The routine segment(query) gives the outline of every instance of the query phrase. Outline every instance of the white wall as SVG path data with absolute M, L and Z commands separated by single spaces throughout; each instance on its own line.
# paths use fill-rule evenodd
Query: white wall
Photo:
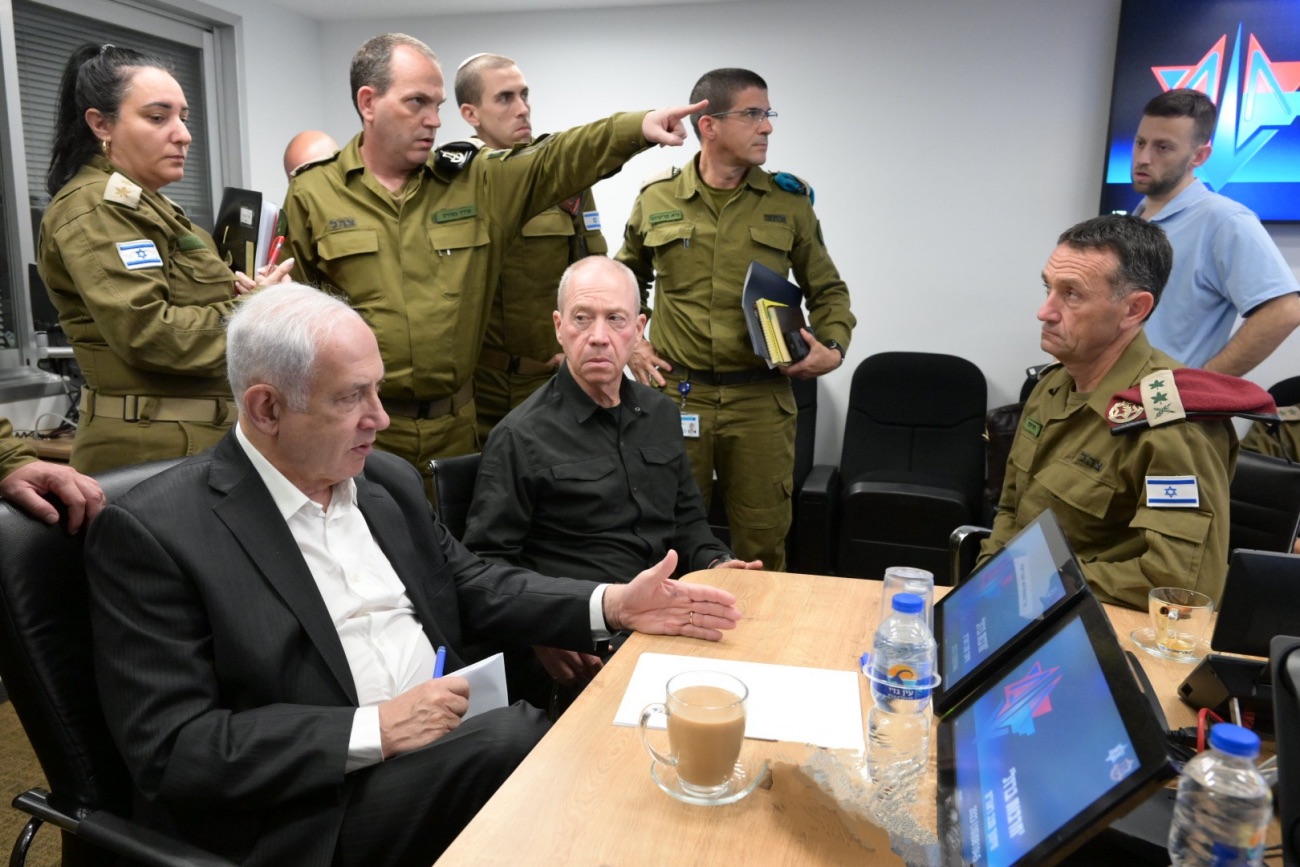
M 280 196 L 279 158 L 284 142 L 301 127 L 319 126 L 343 142 L 360 128 L 348 95 L 347 66 L 354 49 L 374 34 L 397 29 L 424 39 L 441 55 L 448 81 L 462 58 L 485 49 L 515 57 L 532 85 L 535 129 L 557 130 L 616 111 L 682 103 L 701 72 L 720 66 L 752 67 L 766 78 L 778 112 L 767 167 L 795 172 L 813 184 L 828 246 L 850 288 L 859 323 L 846 367 L 822 380 L 818 459 L 836 462 L 852 365 L 874 351 L 902 349 L 949 352 L 973 359 L 989 377 L 991 406 L 1015 400 L 1028 364 L 1042 362 L 1035 313 L 1042 293 L 1039 273 L 1061 229 L 1096 213 L 1120 0 L 983 0 L 967 3 L 950 0 L 813 0 L 668 7 L 321 22 L 316 45 L 302 32 L 286 52 L 278 20 L 288 13 L 251 0 L 223 0 L 245 15 L 245 39 L 261 47 L 247 55 L 249 81 L 285 68 L 280 88 L 250 87 L 249 110 L 254 185 Z M 685 148 L 644 153 L 596 189 L 607 238 L 615 249 L 641 179 L 694 154 L 693 140 Z M 1300 335 L 1295 336 L 1252 377 L 1265 385 L 1300 371 Z M 1300 271 L 1300 225 L 1273 231 L 1289 262 Z M 442 141 L 470 132 L 449 100 Z

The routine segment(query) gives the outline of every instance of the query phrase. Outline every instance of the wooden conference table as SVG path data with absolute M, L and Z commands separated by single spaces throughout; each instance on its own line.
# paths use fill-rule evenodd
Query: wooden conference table
M 650 762 L 636 728 L 611 724 L 640 653 L 650 652 L 857 671 L 859 655 L 868 647 L 879 617 L 880 581 L 776 573 L 715 570 L 687 575 L 687 580 L 720 586 L 735 594 L 745 619 L 718 643 L 680 637 L 633 635 L 439 860 L 438 867 L 461 865 L 609 865 L 716 864 L 813 865 L 842 863 L 843 853 L 826 834 L 806 833 L 764 787 L 731 806 L 689 806 L 669 797 L 654 784 L 649 773 Z M 1191 668 L 1138 653 L 1173 727 L 1195 724 L 1195 713 L 1176 698 L 1176 688 Z M 813 749 L 805 745 L 746 740 L 745 747 L 773 760 L 804 761 Z M 1130 631 L 1147 623 L 1146 613 L 1105 605 L 1123 647 L 1131 650 Z M 863 719 L 872 699 L 862 688 Z

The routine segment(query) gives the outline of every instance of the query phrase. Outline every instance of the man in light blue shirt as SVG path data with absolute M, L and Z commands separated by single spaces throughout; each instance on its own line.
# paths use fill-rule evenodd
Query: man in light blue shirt
M 1174 264 L 1163 298 L 1145 326 L 1151 344 L 1189 365 L 1241 377 L 1270 355 L 1300 323 L 1300 287 L 1293 272 L 1252 210 L 1209 190 L 1193 173 L 1209 158 L 1217 111 L 1210 99 L 1198 91 L 1178 88 L 1159 95 L 1148 103 L 1133 144 L 1132 179 L 1135 190 L 1146 195 L 1134 213 L 1162 227 L 1174 248 Z M 1246 319 L 1236 334 L 1230 334 L 1238 313 Z

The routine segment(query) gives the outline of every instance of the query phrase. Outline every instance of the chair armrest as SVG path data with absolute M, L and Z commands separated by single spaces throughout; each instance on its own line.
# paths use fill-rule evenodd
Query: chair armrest
M 795 517 L 796 549 L 799 561 L 797 570 L 805 573 L 826 575 L 833 574 L 836 531 L 841 483 L 838 468 L 830 465 L 815 465 L 806 477 L 796 497 Z
M 33 788 L 17 796 L 13 802 L 14 808 L 46 822 L 103 849 L 122 855 L 134 862 L 152 867 L 237 867 L 234 863 L 184 841 L 169 836 L 102 809 L 64 808 L 45 790 Z
M 960 525 L 953 530 L 949 538 L 949 543 L 951 562 L 951 575 L 953 586 L 957 585 L 969 575 L 978 557 L 979 544 L 991 535 L 991 529 L 974 525 Z

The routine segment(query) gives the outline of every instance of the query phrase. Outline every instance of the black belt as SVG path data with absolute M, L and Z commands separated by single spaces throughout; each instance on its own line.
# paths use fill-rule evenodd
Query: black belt
M 387 414 L 416 419 L 435 419 L 449 415 L 457 411 L 470 402 L 473 397 L 473 384 L 471 380 L 452 396 L 434 400 L 423 401 L 392 399 L 385 398 L 381 401 Z
M 784 377 L 779 368 L 761 367 L 738 371 L 720 372 L 692 369 L 661 355 L 660 357 L 671 365 L 672 371 L 661 371 L 661 373 L 673 376 L 680 380 L 697 382 L 714 387 L 724 387 L 783 379 Z

